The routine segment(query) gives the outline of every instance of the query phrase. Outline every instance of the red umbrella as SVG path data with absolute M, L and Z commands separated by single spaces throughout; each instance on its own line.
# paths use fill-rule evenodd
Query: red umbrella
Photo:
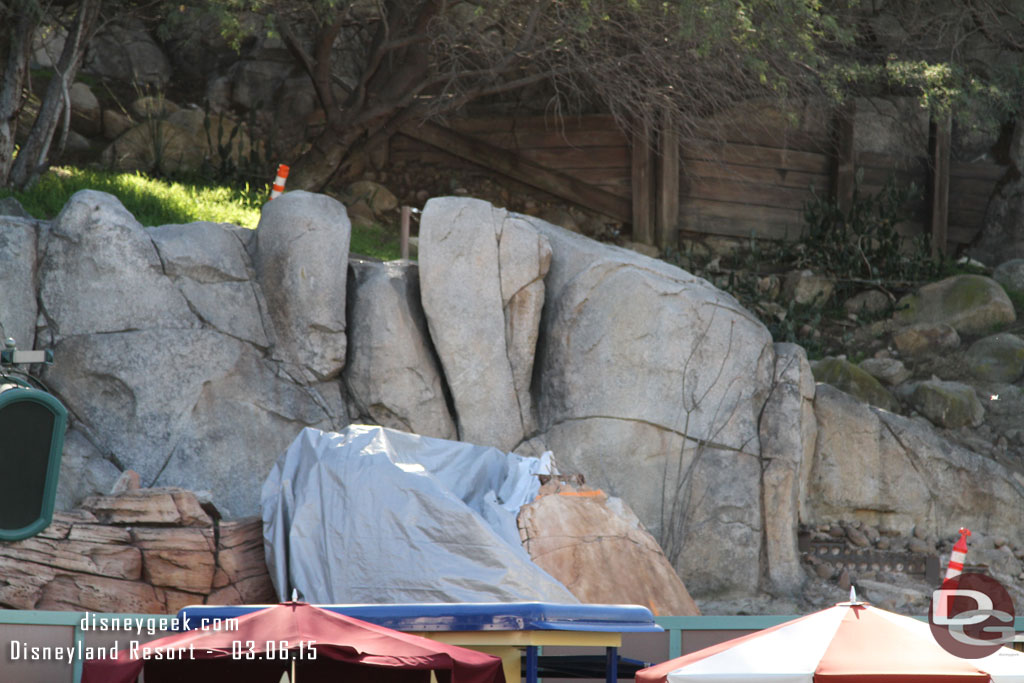
M 1003 647 L 993 654 L 976 659 L 962 659 L 947 652 L 936 642 L 927 623 L 879 609 L 864 603 L 850 602 L 698 651 L 640 671 L 636 675 L 637 683 L 841 683 L 1024 683 L 1024 654 Z
M 146 683 L 185 681 L 192 683 L 222 683 L 229 680 L 243 680 L 249 683 L 278 683 L 282 674 L 295 666 L 301 683 L 340 681 L 396 683 L 427 681 L 432 669 L 441 683 L 505 683 L 501 658 L 382 627 L 302 603 L 288 602 L 237 618 L 237 630 L 223 631 L 192 630 L 142 644 L 136 652 L 121 649 L 117 657 L 85 661 L 81 683 L 134 683 L 144 669 Z

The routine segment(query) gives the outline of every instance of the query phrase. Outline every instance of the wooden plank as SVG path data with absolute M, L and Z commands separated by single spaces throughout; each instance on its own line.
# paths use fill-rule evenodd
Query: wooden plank
M 670 248 L 678 248 L 678 225 L 680 188 L 679 165 L 679 136 L 670 124 L 667 116 L 662 116 L 663 127 L 659 135 L 658 143 L 659 147 L 657 160 L 656 197 L 657 204 L 656 237 L 657 246 L 663 249 Z
M 624 198 L 630 201 L 632 188 L 629 180 L 613 183 L 590 183 L 598 188 L 610 193 Z M 575 176 L 575 172 L 568 175 L 572 175 Z
M 654 245 L 654 157 L 652 148 L 650 131 L 643 125 L 634 133 L 632 141 L 631 158 L 632 204 L 631 214 L 632 222 L 632 239 L 640 244 Z
M 569 116 L 560 118 L 552 116 L 471 116 L 464 118 L 450 118 L 447 123 L 450 127 L 461 132 L 471 133 L 475 131 L 490 132 L 495 131 L 529 130 L 552 131 L 570 130 L 577 131 L 599 131 L 618 128 L 613 117 L 605 114 Z
M 905 186 L 912 182 L 921 190 L 925 188 L 928 178 L 927 169 L 923 166 L 912 170 L 860 166 L 856 166 L 856 171 L 860 173 L 862 186 L 871 186 L 882 187 L 894 180 L 897 184 Z
M 970 227 L 973 226 L 980 229 L 984 223 L 985 214 L 983 210 L 962 209 L 951 205 L 949 213 L 949 223 Z
M 692 198 L 796 210 L 802 210 L 804 203 L 812 199 L 813 195 L 808 189 L 793 188 L 764 184 L 757 184 L 718 179 L 692 179 L 687 182 L 687 196 Z
M 975 239 L 982 228 L 980 224 L 972 226 L 970 225 L 962 225 L 951 222 L 949 226 L 948 242 L 953 244 L 964 245 L 971 244 Z
M 956 193 L 950 195 L 948 202 L 950 208 L 963 209 L 980 212 L 984 213 L 989 203 L 989 197 L 985 196 L 963 193 Z
M 520 156 L 542 166 L 555 169 L 606 168 L 618 168 L 629 167 L 631 158 L 629 150 L 625 147 L 602 147 L 586 148 L 554 147 L 552 148 L 515 150 Z
M 622 132 L 616 129 L 594 130 L 578 130 L 574 129 L 556 130 L 542 130 L 518 128 L 511 130 L 465 130 L 457 126 L 453 126 L 454 130 L 465 133 L 471 137 L 482 139 L 494 145 L 509 149 L 528 149 L 552 147 L 575 147 L 616 146 L 624 148 L 628 146 L 628 140 Z
M 836 111 L 835 155 L 833 171 L 833 196 L 840 207 L 844 210 L 848 210 L 852 204 L 855 186 L 854 131 L 855 106 L 852 102 L 843 108 Z
M 683 230 L 691 232 L 704 232 L 721 235 L 744 237 L 750 236 L 752 232 L 765 239 L 796 239 L 804 232 L 803 213 L 800 211 L 709 200 L 687 198 L 683 200 L 680 209 L 680 225 Z
M 748 102 L 703 123 L 699 128 L 708 130 L 708 138 L 762 146 L 785 148 L 824 153 L 829 153 L 832 147 L 826 106 L 821 102 L 805 101 L 797 106 L 791 106 L 786 110 L 781 109 L 776 102 L 763 100 Z
M 630 202 L 620 197 L 601 190 L 565 174 L 545 168 L 518 155 L 442 127 L 428 123 L 402 128 L 404 133 L 492 170 L 587 208 L 598 211 L 623 222 L 628 222 L 632 217 Z
M 997 181 L 1003 178 L 1008 168 L 1006 165 L 1002 165 L 982 162 L 951 162 L 950 167 L 950 173 L 953 178 L 966 178 L 987 179 L 993 181 Z
M 694 160 L 686 163 L 685 174 L 687 178 L 703 178 L 729 180 L 737 182 L 759 183 L 807 190 L 812 186 L 822 192 L 830 185 L 830 178 L 827 174 L 796 171 L 779 168 L 770 168 L 740 165 L 709 161 Z
M 777 168 L 823 174 L 830 173 L 830 165 L 828 157 L 823 154 L 731 143 L 724 143 L 709 141 L 685 141 L 681 148 L 681 157 L 685 166 L 692 160 L 719 161 L 730 163 L 771 168 Z
M 985 179 L 962 177 L 950 177 L 950 194 L 968 194 L 978 197 L 990 198 L 998 185 L 998 181 L 990 179 Z
M 896 171 L 903 170 L 908 170 L 912 171 L 927 166 L 929 160 L 918 157 L 909 157 L 869 152 L 856 152 L 854 159 L 856 165 L 871 168 L 877 168 Z

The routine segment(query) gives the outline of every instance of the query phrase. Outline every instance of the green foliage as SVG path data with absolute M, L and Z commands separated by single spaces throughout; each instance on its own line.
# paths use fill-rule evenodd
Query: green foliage
M 27 192 L 15 192 L 0 188 L 0 196 L 15 196 L 29 213 L 37 218 L 47 219 L 55 217 L 74 193 L 84 189 L 99 190 L 116 196 L 141 224 L 148 226 L 199 221 L 224 222 L 254 229 L 259 221 L 261 207 L 268 194 L 267 188 L 221 186 L 209 184 L 175 182 L 153 179 L 137 173 L 114 173 L 66 167 L 52 169 L 41 177 L 38 183 Z
M 911 199 L 920 199 L 920 192 L 914 184 L 899 185 L 892 177 L 879 192 L 872 194 L 861 192 L 862 170 L 858 168 L 850 207 L 844 208 L 833 198 L 816 194 L 804 205 L 804 216 L 807 227 L 806 256 L 794 265 L 812 268 L 820 273 L 826 273 L 837 279 L 837 291 L 863 287 L 865 281 L 881 283 L 894 281 L 911 282 L 928 279 L 939 274 L 942 266 L 931 258 L 930 242 L 927 233 L 910 240 L 899 235 L 898 226 L 908 218 L 907 206 Z

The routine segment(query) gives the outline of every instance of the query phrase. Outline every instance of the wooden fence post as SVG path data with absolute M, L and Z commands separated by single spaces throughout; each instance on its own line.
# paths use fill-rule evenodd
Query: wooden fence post
M 680 149 L 679 136 L 668 115 L 663 113 L 662 125 L 658 140 L 657 175 L 657 246 L 662 249 L 671 248 L 678 249 L 679 193 L 679 155 Z
M 632 241 L 648 245 L 654 245 L 654 158 L 651 147 L 651 132 L 645 122 L 638 122 L 632 137 L 631 166 L 632 208 L 633 229 L 632 234 Z
M 854 123 L 856 108 L 855 103 L 851 102 L 836 112 L 836 119 L 835 151 L 836 157 L 834 183 L 835 198 L 839 207 L 846 212 L 852 206 L 856 177 L 854 146 Z
M 931 162 L 932 169 L 930 194 L 932 199 L 931 214 L 931 254 L 934 259 L 946 252 L 948 236 L 948 207 L 950 172 L 951 114 L 947 112 L 932 121 L 934 133 L 932 137 Z

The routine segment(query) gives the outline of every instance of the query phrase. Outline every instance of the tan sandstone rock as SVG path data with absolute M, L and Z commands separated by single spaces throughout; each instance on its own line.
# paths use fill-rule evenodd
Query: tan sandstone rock
M 700 615 L 699 609 L 653 537 L 645 530 L 636 516 L 621 499 L 609 497 L 601 491 L 550 482 L 543 487 L 537 499 L 522 508 L 518 522 L 523 544 L 533 561 L 561 582 L 583 603 L 618 604 L 639 604 L 649 607 L 655 615 Z

